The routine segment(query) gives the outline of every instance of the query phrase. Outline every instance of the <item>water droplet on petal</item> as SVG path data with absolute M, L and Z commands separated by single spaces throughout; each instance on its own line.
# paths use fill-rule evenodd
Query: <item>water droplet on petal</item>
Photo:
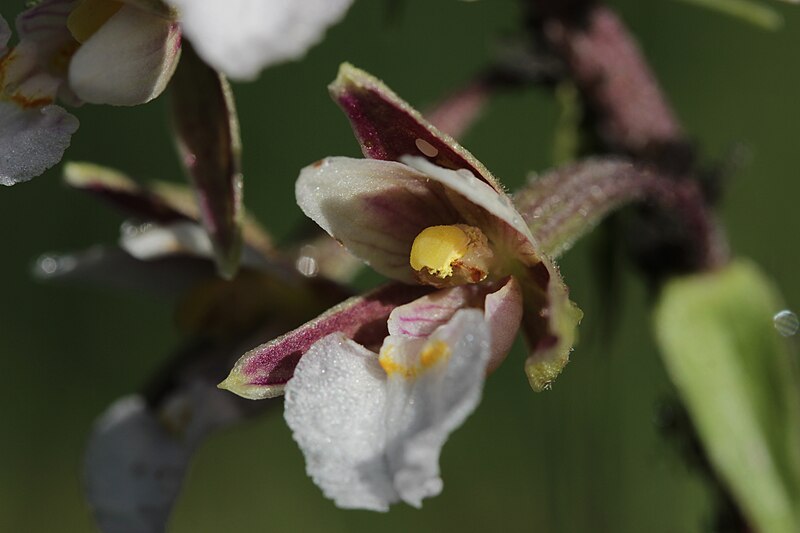
M 48 255 L 44 255 L 39 258 L 36 263 L 36 267 L 39 273 L 45 275 L 51 275 L 56 272 L 58 266 L 58 262 L 56 258 Z
M 34 268 L 34 275 L 40 278 L 47 278 L 61 274 L 73 269 L 77 264 L 76 258 L 69 256 L 61 256 L 49 254 L 44 254 L 36 260 Z
M 782 336 L 787 337 L 795 335 L 800 327 L 800 320 L 796 314 L 789 310 L 782 310 L 774 315 L 773 319 L 773 323 L 776 329 Z
M 126 220 L 121 224 L 120 229 L 120 233 L 123 238 L 133 238 L 141 234 L 145 233 L 153 227 L 153 223 L 140 223 L 128 220 Z
M 316 275 L 318 271 L 317 263 L 315 259 L 309 256 L 303 256 L 297 259 L 296 266 L 297 270 L 302 274 L 307 277 L 312 277 Z
M 296 269 L 303 275 L 307 277 L 315 277 L 319 271 L 319 265 L 317 259 L 315 258 L 316 254 L 316 250 L 313 246 L 307 245 L 301 248 L 299 257 L 297 259 L 295 265 Z

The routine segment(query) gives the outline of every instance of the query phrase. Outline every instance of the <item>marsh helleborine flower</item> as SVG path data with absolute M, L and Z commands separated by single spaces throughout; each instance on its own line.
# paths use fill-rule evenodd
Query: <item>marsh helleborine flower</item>
M 546 389 L 567 362 L 580 312 L 569 300 L 556 268 L 542 253 L 519 213 L 493 176 L 468 151 L 437 130 L 377 79 L 346 64 L 330 88 L 333 97 L 347 114 L 367 159 L 329 157 L 302 170 L 295 189 L 300 208 L 338 241 L 380 273 L 400 283 L 348 301 L 302 327 L 245 354 L 221 386 L 248 398 L 264 398 L 286 393 L 285 417 L 306 458 L 309 475 L 338 506 L 383 510 L 400 500 L 419 507 L 422 499 L 442 491 L 437 457 L 449 433 L 461 424 L 479 402 L 484 377 L 506 356 L 521 324 L 532 350 L 525 367 L 534 390 Z
M 43 0 L 19 15 L 16 22 L 20 42 L 10 50 L 6 46 L 11 34 L 8 24 L 0 16 L 0 142 L 4 155 L 0 162 L 0 184 L 9 185 L 32 178 L 59 161 L 78 125 L 77 120 L 60 107 L 53 105 L 56 98 L 75 106 L 82 102 L 128 106 L 146 103 L 161 94 L 172 77 L 179 60 L 183 33 L 195 43 L 199 55 L 210 65 L 235 79 L 253 79 L 265 66 L 301 57 L 307 49 L 320 40 L 326 29 L 342 17 L 353 0 L 289 0 L 285 1 L 231 0 L 220 2 L 208 0 Z

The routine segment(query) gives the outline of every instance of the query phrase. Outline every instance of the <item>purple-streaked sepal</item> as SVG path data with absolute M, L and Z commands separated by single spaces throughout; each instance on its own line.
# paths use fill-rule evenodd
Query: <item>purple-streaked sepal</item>
M 330 334 L 338 332 L 366 347 L 377 349 L 388 333 L 386 322 L 389 315 L 397 307 L 412 301 L 431 291 L 431 287 L 415 286 L 392 283 L 362 296 L 354 297 L 332 308 L 317 318 L 278 338 L 249 351 L 239 359 L 228 377 L 219 386 L 243 397 L 251 399 L 263 399 L 281 395 L 285 385 L 292 376 L 295 368 L 302 355 L 317 341 Z
M 501 187 L 485 166 L 452 138 L 439 130 L 377 78 L 345 62 L 340 66 L 338 77 L 329 87 L 330 94 L 347 116 L 366 158 L 397 161 L 404 155 L 423 156 L 436 165 L 448 169 L 466 169 L 499 191 Z
M 241 254 L 242 242 L 242 176 L 240 166 L 241 147 L 238 122 L 231 89 L 223 76 L 208 66 L 187 45 L 183 58 L 173 80 L 172 110 L 177 146 L 187 173 L 195 187 L 202 220 L 214 245 L 216 260 L 219 273 L 225 278 L 231 278 L 237 271 Z
M 78 190 L 84 191 L 96 196 L 124 212 L 141 220 L 165 224 L 184 220 L 194 220 L 194 216 L 166 198 L 155 193 L 143 187 L 128 176 L 118 171 L 90 163 L 78 162 L 69 162 L 64 165 L 64 180 L 67 185 Z
M 142 185 L 125 174 L 113 169 L 89 163 L 70 162 L 64 166 L 64 179 L 68 186 L 91 194 L 108 203 L 122 212 L 141 221 L 168 224 L 184 221 L 199 221 L 201 214 L 193 193 L 188 187 L 167 182 L 153 182 L 146 185 Z M 242 233 L 246 245 L 265 257 L 273 256 L 271 238 L 261 225 L 245 211 L 243 215 Z

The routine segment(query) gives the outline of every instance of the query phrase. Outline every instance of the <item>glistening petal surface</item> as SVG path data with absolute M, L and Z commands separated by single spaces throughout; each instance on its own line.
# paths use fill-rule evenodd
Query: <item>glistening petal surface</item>
M 459 427 L 474 410 L 480 401 L 485 372 L 490 355 L 490 333 L 481 311 L 469 309 L 459 311 L 449 323 L 436 330 L 422 348 L 421 363 L 426 366 L 424 356 L 426 349 L 445 345 L 449 352 L 422 372 L 416 379 L 409 380 L 397 374 L 391 374 L 388 379 L 386 426 L 387 430 L 386 461 L 401 499 L 410 505 L 420 507 L 424 498 L 438 495 L 442 489 L 443 483 L 440 477 L 439 460 L 441 449 L 452 431 Z
M 387 511 L 388 504 L 397 500 L 397 495 L 392 485 L 392 480 L 382 461 L 387 431 L 383 425 L 386 402 L 385 374 L 378 362 L 377 355 L 337 332 L 316 342 L 299 362 L 294 375 L 286 386 L 285 419 L 305 456 L 307 472 L 328 497 L 334 500 L 339 507 Z
M 43 173 L 47 169 L 59 162 L 70 142 L 71 136 L 78 128 L 78 120 L 59 106 L 49 105 L 42 108 L 22 108 L 14 102 L 0 101 L 0 185 L 11 185 L 28 180 Z
M 442 489 L 438 461 L 442 446 L 451 432 L 461 424 L 479 403 L 486 363 L 489 357 L 489 330 L 479 310 L 461 310 L 447 324 L 437 329 L 426 342 L 415 339 L 388 337 L 386 343 L 399 343 L 395 353 L 403 352 L 403 363 L 426 366 L 420 373 L 410 376 L 403 372 L 392 372 L 387 376 L 376 354 L 338 334 L 331 335 L 316 343 L 301 360 L 292 379 L 287 385 L 285 418 L 306 458 L 308 472 L 324 493 L 341 507 L 386 510 L 390 504 L 401 500 L 420 507 L 422 499 L 439 493 Z M 421 354 L 430 347 L 437 347 L 440 358 L 429 365 Z

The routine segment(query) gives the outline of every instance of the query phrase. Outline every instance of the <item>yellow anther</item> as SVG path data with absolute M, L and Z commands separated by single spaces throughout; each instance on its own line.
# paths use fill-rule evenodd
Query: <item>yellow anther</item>
M 410 256 L 410 264 L 414 270 L 419 271 L 425 268 L 432 274 L 442 279 L 449 277 L 453 274 L 453 262 L 459 260 L 466 254 L 470 241 L 469 236 L 459 227 L 452 225 L 448 226 L 432 226 L 425 229 L 417 235 L 412 245 Z
M 449 357 L 451 352 L 449 345 L 441 340 L 434 340 L 426 345 L 422 351 L 420 357 L 420 363 L 423 368 L 428 368 L 436 364 L 440 361 Z
M 67 26 L 71 34 L 78 42 L 83 43 L 98 31 L 102 25 L 106 23 L 123 5 L 121 2 L 114 0 L 82 0 L 72 11 L 67 20 Z

